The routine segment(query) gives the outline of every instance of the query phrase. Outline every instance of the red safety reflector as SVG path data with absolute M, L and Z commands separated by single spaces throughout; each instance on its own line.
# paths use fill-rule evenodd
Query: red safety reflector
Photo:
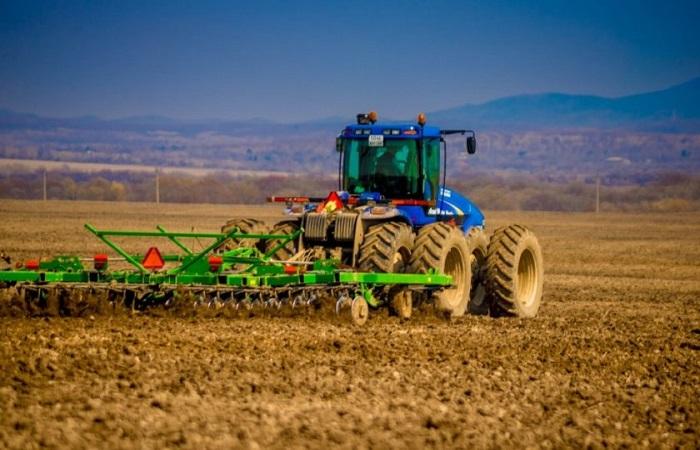
M 306 203 L 310 202 L 310 198 L 308 197 L 281 197 L 273 196 L 266 199 L 270 202 L 289 203 Z
M 95 270 L 102 270 L 107 267 L 108 261 L 108 255 L 104 254 L 96 254 L 93 259 L 94 265 Z
M 416 206 L 434 206 L 434 202 L 429 200 L 404 199 L 391 199 L 391 203 L 395 205 Z
M 142 266 L 147 269 L 151 270 L 160 269 L 164 266 L 165 262 L 159 250 L 155 247 L 150 247 L 147 252 L 142 262 Z
M 284 268 L 284 272 L 287 274 L 291 274 L 290 275 L 298 273 L 298 272 L 297 268 L 293 265 L 289 264 L 285 264 Z
M 34 259 L 30 259 L 25 262 L 24 267 L 28 270 L 37 270 L 41 267 L 40 266 L 39 260 Z
M 208 260 L 209 266 L 211 272 L 218 272 L 221 267 L 223 263 L 223 259 L 221 256 L 217 255 L 211 255 Z

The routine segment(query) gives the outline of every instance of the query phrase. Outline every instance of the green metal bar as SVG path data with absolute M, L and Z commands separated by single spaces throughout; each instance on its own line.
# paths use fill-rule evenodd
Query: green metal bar
M 44 272 L 44 281 L 49 282 L 81 283 L 89 281 L 88 280 L 87 272 Z
M 448 275 L 438 274 L 416 274 L 394 273 L 371 273 L 349 272 L 338 272 L 338 281 L 342 283 L 363 283 L 383 285 L 392 284 L 410 284 L 434 286 L 448 286 L 452 284 L 452 277 Z
M 297 285 L 301 284 L 301 275 L 293 275 L 279 274 L 277 275 L 265 276 L 261 278 L 263 284 L 267 286 L 274 287 L 284 286 L 291 285 Z
M 336 281 L 334 273 L 324 272 L 308 272 L 303 274 L 303 284 L 331 284 Z
M 40 280 L 40 273 L 32 271 L 0 271 L 0 281 L 23 282 L 21 281 L 35 282 Z
M 175 278 L 175 285 L 201 285 L 214 286 L 218 284 L 218 276 L 214 275 L 202 274 L 187 274 L 183 275 L 177 275 Z
M 84 224 L 86 229 L 91 232 L 95 235 L 107 245 L 120 255 L 127 261 L 135 267 L 142 273 L 146 273 L 147 271 L 140 262 L 136 260 L 119 246 L 111 241 L 104 236 L 109 235 L 113 234 L 105 234 L 105 232 L 97 230 L 95 227 L 90 224 Z M 159 233 L 155 233 L 153 234 L 160 235 Z
M 92 232 L 98 236 L 145 237 L 165 237 L 204 238 L 212 238 L 217 239 L 222 237 L 229 238 L 247 238 L 268 239 L 272 238 L 279 239 L 287 238 L 294 235 L 278 234 L 254 234 L 236 233 L 236 228 L 229 233 L 208 233 L 186 232 L 147 231 L 102 230 L 98 230 L 91 226 Z
M 164 234 L 166 234 L 166 237 L 185 252 L 189 255 L 192 255 L 193 253 L 189 248 L 179 241 L 176 237 L 171 235 L 167 235 L 168 232 L 161 226 L 156 224 L 156 228 Z
M 184 232 L 140 231 L 128 231 L 106 230 L 98 230 L 91 226 L 93 233 L 100 237 L 106 236 L 121 237 L 175 237 L 204 238 L 219 238 L 223 236 L 229 236 L 219 233 L 206 233 Z
M 235 233 L 235 232 L 227 236 L 234 238 L 239 238 L 272 239 L 281 239 L 286 238 L 293 235 L 281 234 L 257 234 Z

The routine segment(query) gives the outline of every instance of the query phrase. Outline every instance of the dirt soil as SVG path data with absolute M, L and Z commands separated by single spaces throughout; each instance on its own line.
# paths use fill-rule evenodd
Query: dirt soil
M 700 440 L 700 214 L 665 215 L 628 215 L 489 213 L 489 229 L 508 222 L 525 223 L 537 233 L 544 250 L 546 276 L 544 302 L 537 318 L 528 320 L 466 317 L 450 322 L 428 314 L 403 322 L 378 311 L 362 329 L 324 317 L 265 317 L 234 319 L 194 314 L 184 317 L 123 312 L 76 318 L 0 316 L 0 448 L 152 448 L 425 447 L 668 447 L 699 448 Z M 276 209 L 216 206 L 121 204 L 78 202 L 0 202 L 0 250 L 19 258 L 69 252 L 90 255 L 103 247 L 80 227 L 89 220 L 99 227 L 152 229 L 158 223 L 169 229 L 213 231 L 229 217 L 253 214 L 274 222 Z

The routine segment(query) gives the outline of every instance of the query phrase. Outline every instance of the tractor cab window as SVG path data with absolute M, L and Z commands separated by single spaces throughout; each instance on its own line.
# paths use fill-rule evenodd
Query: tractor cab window
M 364 192 L 379 192 L 387 198 L 422 198 L 422 188 L 420 184 L 419 159 L 415 140 L 401 139 L 385 139 L 382 146 L 369 146 L 367 139 L 348 139 L 343 142 L 344 166 L 343 188 L 352 194 L 360 194 Z
M 423 178 L 423 187 L 424 199 L 435 201 L 437 198 L 437 194 L 439 185 L 440 167 L 440 140 L 436 138 L 434 139 L 426 139 L 423 144 L 422 160 Z

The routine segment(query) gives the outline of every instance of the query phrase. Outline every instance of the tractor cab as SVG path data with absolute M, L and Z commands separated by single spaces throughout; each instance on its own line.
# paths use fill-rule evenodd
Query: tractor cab
M 416 124 L 376 124 L 377 114 L 373 112 L 366 114 L 358 114 L 356 125 L 347 126 L 337 138 L 336 149 L 341 154 L 340 169 L 340 188 L 351 196 L 355 196 L 362 200 L 380 201 L 385 200 L 413 200 L 413 205 L 436 206 L 440 192 L 441 157 L 441 146 L 445 134 L 459 133 L 466 134 L 467 130 L 445 130 L 425 125 L 425 116 L 421 113 Z M 475 140 L 472 131 L 467 146 L 470 153 L 475 152 Z

